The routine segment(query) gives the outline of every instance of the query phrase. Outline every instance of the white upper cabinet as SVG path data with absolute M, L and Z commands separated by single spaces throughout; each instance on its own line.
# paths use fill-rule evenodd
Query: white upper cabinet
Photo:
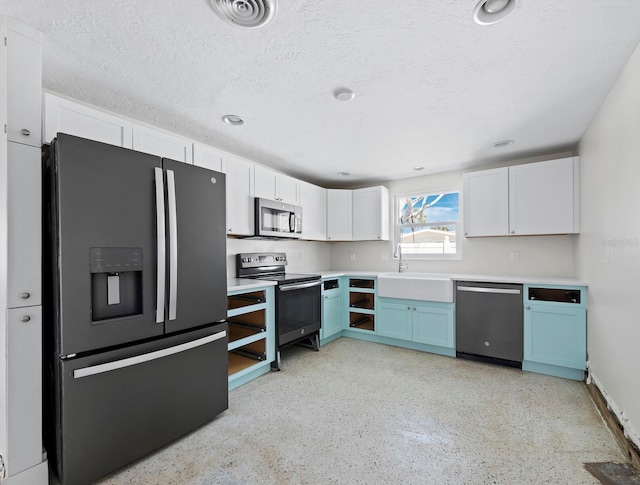
M 3 28 L 6 41 L 4 48 L 6 53 L 7 65 L 6 79 L 7 85 L 7 120 L 6 133 L 9 141 L 40 147 L 41 134 L 42 50 L 40 33 L 9 18 Z
M 513 166 L 477 172 L 466 173 L 463 177 L 464 223 L 464 233 L 466 237 L 489 236 L 566 234 L 579 232 L 579 157 L 569 157 L 561 159 Z
M 327 189 L 327 240 L 336 241 L 347 241 L 352 240 L 353 233 L 352 220 L 352 190 L 338 189 Z
M 7 153 L 7 225 L 7 249 L 9 257 L 7 263 L 7 307 L 12 308 L 32 306 L 41 304 L 41 161 L 40 148 L 22 144 L 9 142 Z
M 256 164 L 254 177 L 255 179 L 255 196 L 262 198 L 279 201 L 295 205 L 299 205 L 299 182 L 297 179 Z
M 508 167 L 463 174 L 463 202 L 464 212 L 463 217 L 464 235 L 468 237 L 485 236 L 507 236 L 509 229 L 509 176 Z
M 255 231 L 255 221 L 254 216 L 255 212 L 253 180 L 254 182 L 254 164 L 246 160 L 228 154 L 226 162 L 226 197 L 227 231 L 227 235 L 253 235 Z
M 300 197 L 300 204 L 302 207 L 302 238 L 309 240 L 326 240 L 327 236 L 326 231 L 326 225 L 327 189 L 303 181 L 299 181 Z
M 223 172 L 223 165 L 225 164 L 227 153 L 215 148 L 197 143 L 193 142 L 193 165 L 220 172 Z
M 183 137 L 142 125 L 133 124 L 133 149 L 139 151 L 174 160 L 187 163 L 193 163 L 193 154 L 192 141 Z
M 555 160 L 509 167 L 509 181 L 510 235 L 565 234 L 579 232 L 579 160 L 577 156 Z
M 64 133 L 105 143 L 126 148 L 133 148 L 132 137 L 133 125 L 130 121 L 109 113 L 72 101 L 48 93 L 44 93 L 44 126 L 42 142 L 49 143 L 56 137 L 57 133 Z
M 389 192 L 387 188 L 383 186 L 376 186 L 354 190 L 352 196 L 352 223 L 353 227 L 352 240 L 389 240 Z

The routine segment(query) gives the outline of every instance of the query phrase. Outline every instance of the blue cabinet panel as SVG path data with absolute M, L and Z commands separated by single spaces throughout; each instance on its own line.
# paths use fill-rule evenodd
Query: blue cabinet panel
M 404 340 L 412 340 L 412 327 L 413 315 L 410 305 L 397 303 L 381 302 L 378 305 L 376 332 L 377 335 Z
M 321 341 L 342 331 L 342 296 L 340 288 L 335 290 L 331 290 L 323 292 L 322 311 L 322 324 L 320 334 Z
M 422 305 L 416 305 L 414 310 L 413 331 L 413 341 L 433 345 L 451 348 L 454 348 L 454 338 L 453 309 L 449 308 L 438 308 Z

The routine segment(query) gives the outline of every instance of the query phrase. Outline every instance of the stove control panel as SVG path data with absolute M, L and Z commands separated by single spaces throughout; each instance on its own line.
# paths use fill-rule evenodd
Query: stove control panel
M 286 253 L 239 253 L 236 257 L 238 268 L 257 268 L 277 265 L 278 266 L 283 266 L 287 264 Z

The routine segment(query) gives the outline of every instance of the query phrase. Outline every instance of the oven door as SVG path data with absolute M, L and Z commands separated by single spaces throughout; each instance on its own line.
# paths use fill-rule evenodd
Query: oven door
M 321 322 L 321 280 L 308 282 L 284 284 L 278 286 L 276 317 L 277 348 L 312 335 L 320 330 Z

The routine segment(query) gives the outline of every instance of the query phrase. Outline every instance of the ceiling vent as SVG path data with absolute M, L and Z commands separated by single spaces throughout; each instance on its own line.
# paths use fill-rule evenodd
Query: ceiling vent
M 235 26 L 246 29 L 257 29 L 267 24 L 274 18 L 277 8 L 276 0 L 209 0 L 210 5 L 216 14 L 225 21 Z

